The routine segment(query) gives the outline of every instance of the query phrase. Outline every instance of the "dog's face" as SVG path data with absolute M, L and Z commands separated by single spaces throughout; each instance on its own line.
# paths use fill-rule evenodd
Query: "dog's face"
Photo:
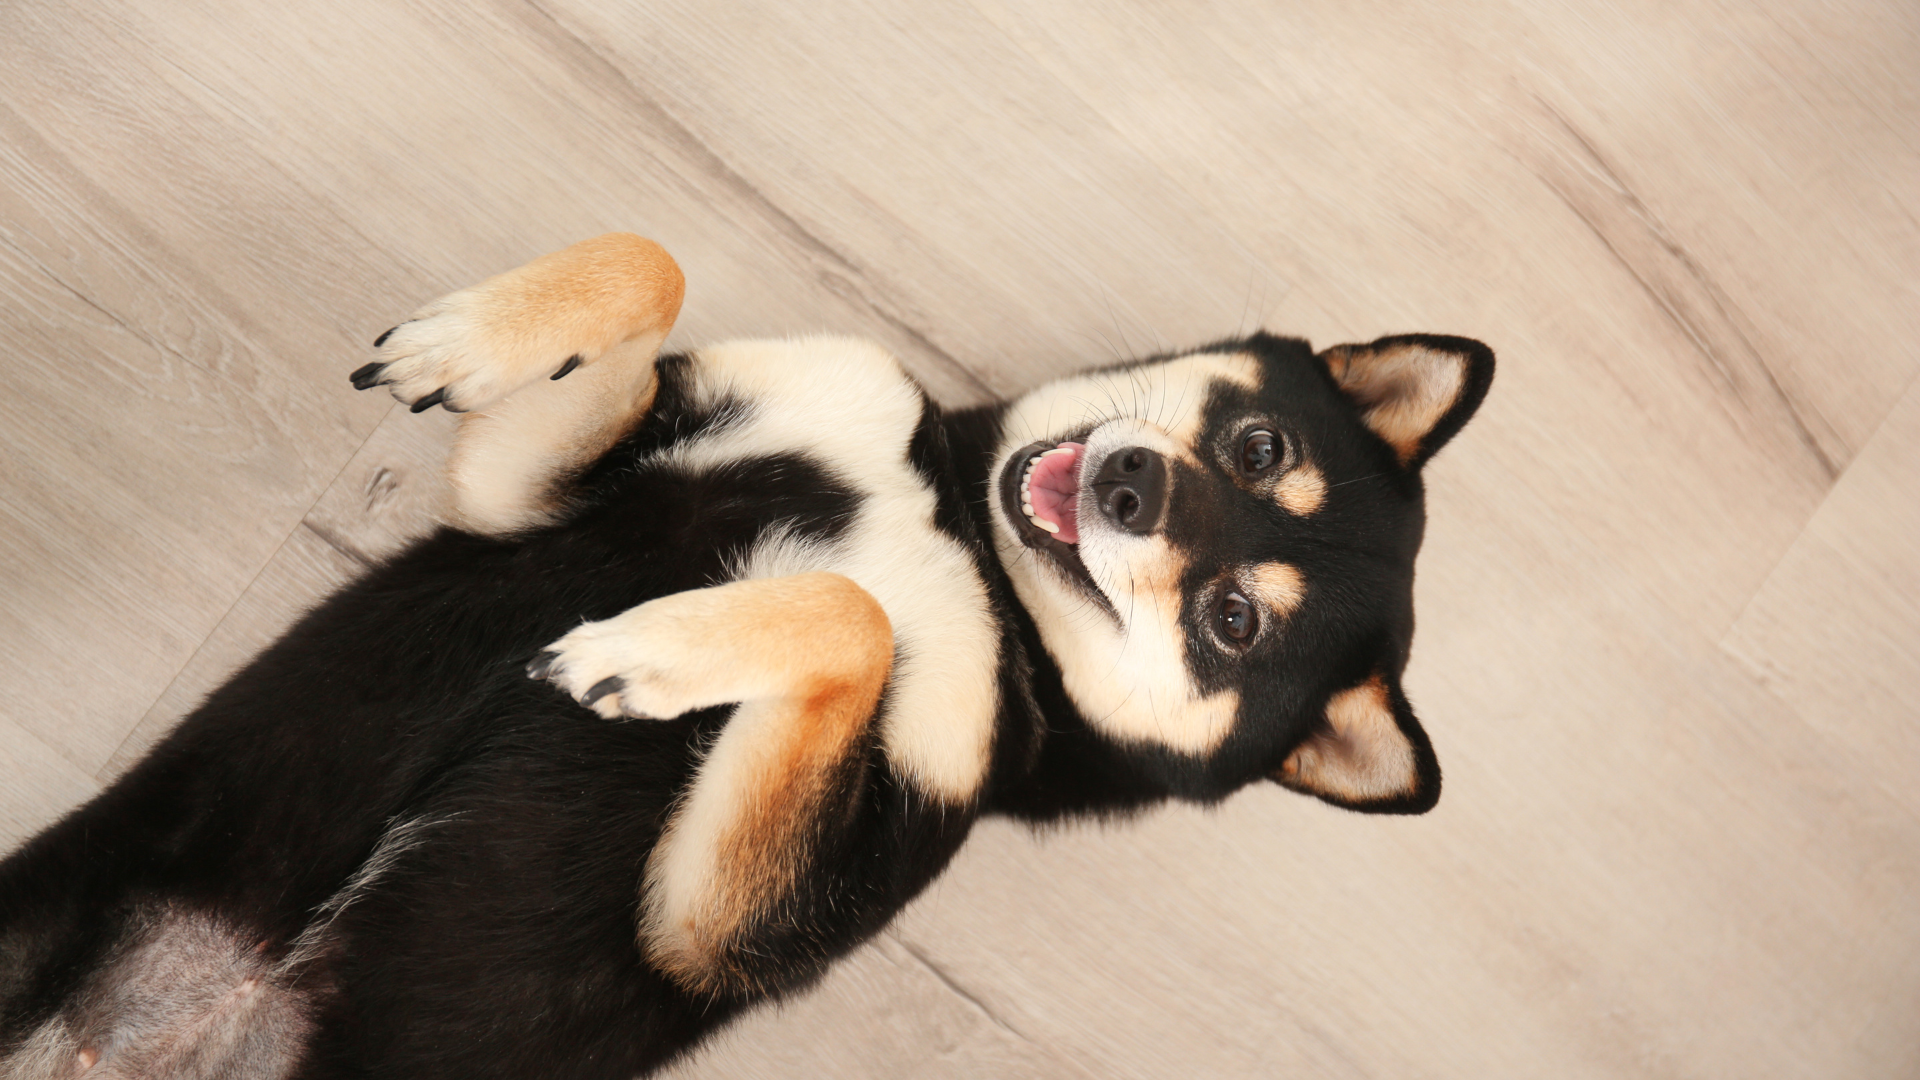
M 1352 809 L 1420 812 L 1437 800 L 1440 773 L 1431 747 L 1399 688 L 1411 638 L 1413 565 L 1424 525 L 1420 467 L 1474 412 L 1492 379 L 1493 354 L 1477 341 L 1433 336 L 1398 337 L 1313 354 L 1305 342 L 1260 335 L 1177 357 L 1127 365 L 1047 385 L 1010 405 L 998 451 L 990 506 L 996 549 L 1078 709 L 1096 732 L 1140 752 L 1176 795 L 1215 798 L 1263 775 Z

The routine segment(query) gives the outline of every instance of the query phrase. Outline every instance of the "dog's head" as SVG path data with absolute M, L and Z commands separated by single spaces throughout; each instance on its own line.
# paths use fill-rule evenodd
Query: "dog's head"
M 1412 570 L 1425 523 L 1420 468 L 1479 407 L 1495 365 L 1484 344 L 1455 337 L 1403 336 L 1313 353 L 1305 342 L 1262 335 L 1175 357 L 1126 365 L 1046 385 L 1012 404 L 1005 419 L 989 499 L 996 549 L 1080 713 L 1096 733 L 1139 752 L 1176 795 L 1213 799 L 1263 775 L 1346 808 L 1421 813 L 1439 797 L 1439 764 L 1399 685 L 1413 631 Z

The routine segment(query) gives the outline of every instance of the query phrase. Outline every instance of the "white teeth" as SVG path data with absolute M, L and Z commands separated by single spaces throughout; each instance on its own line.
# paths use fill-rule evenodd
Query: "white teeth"
M 1031 477 L 1037 465 L 1043 457 L 1059 453 L 1072 453 L 1072 451 L 1057 448 L 1030 458 L 1022 475 L 1020 490 L 1022 510 L 1029 521 L 1037 527 L 1051 533 L 1059 533 L 1060 526 L 1039 517 L 1035 511 L 1031 499 Z

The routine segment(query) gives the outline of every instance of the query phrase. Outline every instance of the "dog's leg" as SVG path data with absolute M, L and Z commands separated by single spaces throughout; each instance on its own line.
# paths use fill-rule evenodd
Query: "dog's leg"
M 576 244 L 433 302 L 376 341 L 378 360 L 353 373 L 356 388 L 384 385 L 417 412 L 436 404 L 464 415 L 449 466 L 456 523 L 475 532 L 499 534 L 546 523 L 557 506 L 560 484 L 603 453 L 648 410 L 655 388 L 653 361 L 679 310 L 685 285 L 678 267 L 660 245 L 631 234 L 611 234 Z
M 758 983 L 750 957 L 742 955 L 751 935 L 776 913 L 816 861 L 818 847 L 858 800 L 866 774 L 871 722 L 892 665 L 893 635 L 887 616 L 870 594 L 840 574 L 810 573 L 781 578 L 751 579 L 671 595 L 567 634 L 536 660 L 529 673 L 549 679 L 601 715 L 670 718 L 698 708 L 740 702 L 704 759 L 648 862 L 640 934 L 647 956 L 685 987 L 704 992 L 746 989 Z

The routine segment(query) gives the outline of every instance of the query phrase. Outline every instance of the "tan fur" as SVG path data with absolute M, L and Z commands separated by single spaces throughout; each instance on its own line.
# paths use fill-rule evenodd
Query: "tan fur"
M 552 490 L 557 482 L 599 455 L 650 407 L 655 387 L 653 363 L 682 305 L 684 281 L 678 266 L 658 244 L 631 234 L 615 233 L 587 240 L 432 302 L 390 333 L 378 350 L 382 378 L 397 398 L 409 404 L 440 390 L 448 407 L 465 412 L 449 464 L 455 522 L 477 532 L 499 534 L 545 523 L 553 509 Z M 580 364 L 558 382 L 550 378 L 575 356 Z
M 1360 685 L 1335 694 L 1329 701 L 1325 713 L 1326 724 L 1307 739 L 1284 761 L 1277 779 L 1289 788 L 1354 802 L 1388 799 L 1413 793 L 1418 782 L 1413 746 L 1396 724 L 1385 682 L 1377 675 Z
M 468 289 L 484 296 L 493 315 L 478 328 L 487 349 L 499 357 L 524 357 L 528 363 L 553 363 L 578 354 L 587 367 L 614 345 L 655 329 L 663 335 L 676 319 L 684 296 L 684 277 L 671 256 L 656 242 L 628 233 L 613 233 L 580 242 Z M 551 366 L 536 373 L 551 374 Z
M 1253 566 L 1246 575 L 1248 588 L 1254 593 L 1254 597 L 1282 620 L 1290 616 L 1304 600 L 1306 593 L 1305 579 L 1299 570 L 1291 564 L 1275 562 Z
M 1418 453 L 1422 439 L 1455 403 L 1466 379 L 1467 358 L 1408 343 L 1381 349 L 1349 345 L 1337 346 L 1320 355 L 1338 384 L 1362 406 L 1364 422 L 1394 449 L 1404 465 Z
M 739 701 L 648 861 L 640 940 L 650 958 L 685 987 L 702 992 L 746 988 L 747 969 L 734 950 L 754 924 L 778 907 L 809 856 L 813 831 L 832 808 L 834 793 L 866 744 L 869 724 L 892 666 L 892 626 L 878 602 L 850 579 L 834 573 L 809 573 L 781 578 L 750 579 L 671 595 L 567 635 L 552 647 L 564 657 L 553 680 L 577 697 L 610 675 L 624 680 L 621 690 L 591 703 L 603 716 L 624 714 L 665 718 L 713 705 Z
M 647 413 L 657 387 L 653 364 L 664 334 L 650 334 L 612 347 L 595 365 L 581 367 L 561 381 L 533 383 L 488 409 L 463 416 L 448 465 L 455 523 L 473 531 L 495 535 L 546 523 L 555 509 L 554 492 L 558 482 L 595 460 Z
M 1324 506 L 1327 493 L 1327 484 L 1323 473 L 1312 462 L 1303 462 L 1289 470 L 1274 484 L 1272 497 L 1280 506 L 1296 516 L 1309 516 Z
M 453 412 L 487 409 L 520 388 L 555 375 L 573 356 L 585 367 L 593 366 L 617 344 L 652 335 L 663 339 L 677 316 L 685 288 L 677 263 L 656 243 L 630 234 L 609 234 L 533 260 L 521 267 L 432 301 L 384 337 L 375 354 L 383 364 L 379 377 L 397 399 L 411 404 L 439 391 Z

